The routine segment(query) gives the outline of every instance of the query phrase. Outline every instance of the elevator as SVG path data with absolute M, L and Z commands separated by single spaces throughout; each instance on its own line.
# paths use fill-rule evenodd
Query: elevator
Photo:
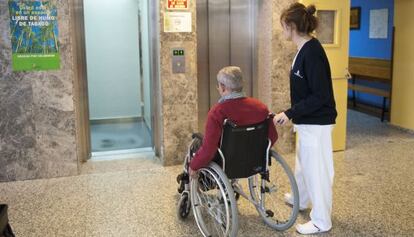
M 255 97 L 257 94 L 257 41 L 256 36 L 257 12 L 258 6 L 261 1 L 253 0 L 197 0 L 197 51 L 198 89 L 198 104 L 199 130 L 203 132 L 207 114 L 210 108 L 218 102 L 219 96 L 217 89 L 217 82 L 216 75 L 221 68 L 232 65 L 240 67 L 243 73 L 244 83 L 244 91 L 246 95 Z
M 154 136 L 159 127 L 157 119 L 156 100 L 153 95 L 159 72 L 158 65 L 158 50 L 159 35 L 155 18 L 159 15 L 157 1 L 145 0 L 119 0 L 116 5 L 113 0 L 74 0 L 74 37 L 76 45 L 75 55 L 78 62 L 77 75 L 79 86 L 79 117 L 83 118 L 79 125 L 82 162 L 89 159 L 96 160 L 119 159 L 135 157 L 142 157 L 143 154 L 153 156 L 154 151 L 159 151 L 160 144 L 158 136 Z

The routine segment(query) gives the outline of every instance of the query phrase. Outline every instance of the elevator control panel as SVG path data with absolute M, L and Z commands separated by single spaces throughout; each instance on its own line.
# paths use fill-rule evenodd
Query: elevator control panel
M 185 73 L 185 52 L 184 48 L 173 48 L 172 51 L 172 69 L 173 73 Z

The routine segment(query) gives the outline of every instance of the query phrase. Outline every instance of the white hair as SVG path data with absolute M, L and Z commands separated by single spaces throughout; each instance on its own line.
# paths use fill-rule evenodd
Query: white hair
M 217 81 L 222 84 L 227 88 L 231 90 L 232 91 L 241 92 L 243 88 L 243 79 L 242 72 L 240 68 L 235 66 L 230 66 L 222 68 L 218 73 L 217 76 Z

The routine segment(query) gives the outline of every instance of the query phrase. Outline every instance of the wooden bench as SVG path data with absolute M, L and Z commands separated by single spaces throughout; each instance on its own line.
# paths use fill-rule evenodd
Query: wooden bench
M 391 100 L 391 91 L 382 89 L 374 88 L 369 86 L 359 85 L 356 84 L 356 80 L 363 80 L 377 82 L 386 84 L 391 85 L 392 81 L 392 64 L 391 60 L 387 60 L 368 58 L 363 58 L 349 57 L 349 71 L 351 75 L 351 83 L 348 83 L 348 88 L 352 90 L 352 94 L 353 106 L 356 107 L 356 98 L 355 93 L 356 91 L 364 93 L 371 94 L 378 96 L 383 97 L 382 110 L 381 117 L 381 121 L 384 121 L 385 112 L 388 112 L 386 106 L 387 100 Z

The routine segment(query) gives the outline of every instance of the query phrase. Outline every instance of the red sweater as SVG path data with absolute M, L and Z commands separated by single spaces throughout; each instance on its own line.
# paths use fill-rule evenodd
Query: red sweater
M 253 124 L 261 122 L 267 118 L 269 111 L 265 105 L 257 99 L 245 97 L 245 98 L 230 99 L 218 104 L 211 108 L 208 114 L 205 130 L 205 134 L 201 148 L 196 153 L 190 164 L 191 169 L 198 170 L 199 168 L 207 166 L 209 162 L 213 159 L 218 149 L 223 127 L 224 120 L 227 118 L 241 126 Z M 277 139 L 277 133 L 272 120 L 269 120 L 269 133 L 268 135 L 273 145 Z

